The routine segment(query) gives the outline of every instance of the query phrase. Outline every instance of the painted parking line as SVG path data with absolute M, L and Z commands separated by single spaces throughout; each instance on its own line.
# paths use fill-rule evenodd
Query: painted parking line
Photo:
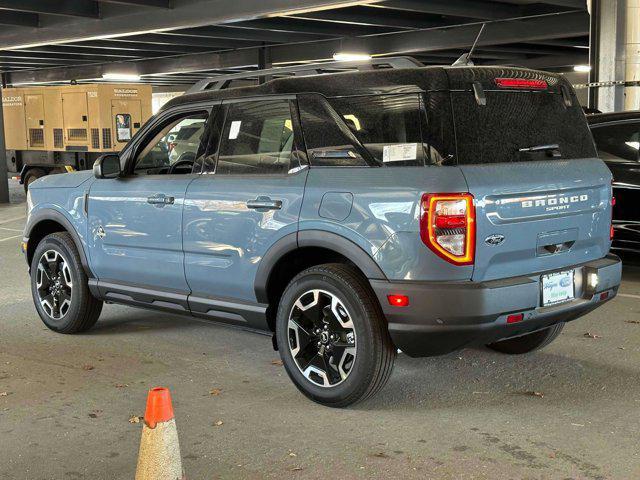
M 26 216 L 19 216 L 21 217 L 16 217 L 0 221 L 0 225 L 6 224 L 9 223 L 20 220 L 26 219 Z
M 631 294 L 619 293 L 618 292 L 618 296 L 628 298 L 640 299 L 640 295 Z
M 17 232 L 21 232 L 24 230 L 12 228 L 6 227 L 0 227 L 0 230 L 7 231 Z
M 22 235 L 14 235 L 16 236 L 12 236 L 0 239 L 0 242 L 2 242 L 14 239 L 21 238 L 22 238 Z

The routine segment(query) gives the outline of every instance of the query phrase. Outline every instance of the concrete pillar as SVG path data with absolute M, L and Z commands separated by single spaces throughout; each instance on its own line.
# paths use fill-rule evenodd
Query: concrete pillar
M 626 22 L 625 17 L 627 0 L 598 0 L 598 7 L 595 12 L 599 16 L 596 20 L 598 31 L 598 42 L 597 46 L 598 56 L 597 67 L 598 71 L 596 78 L 598 82 L 606 82 L 624 80 L 625 72 L 625 38 Z M 607 87 L 596 87 L 597 103 L 597 108 L 604 112 L 620 111 L 624 109 L 624 86 L 611 86 Z
M 626 52 L 626 62 L 625 81 L 640 81 L 640 0 L 627 0 L 626 17 L 625 48 Z M 625 110 L 636 110 L 640 109 L 640 86 L 628 86 L 625 90 Z
M 592 41 L 592 49 L 596 52 L 597 58 L 591 60 L 592 68 L 597 69 L 591 80 L 598 82 L 627 82 L 640 80 L 640 0 L 592 0 L 592 13 L 598 17 L 593 20 L 591 29 Z M 640 109 L 640 87 L 634 86 L 617 85 L 596 87 L 593 94 L 595 98 L 595 106 L 604 112 Z
M 0 203 L 9 203 L 10 199 L 9 197 L 8 176 L 6 154 L 4 132 L 4 128 L 3 109 L 0 104 Z M 0 87 L 0 98 L 2 89 Z

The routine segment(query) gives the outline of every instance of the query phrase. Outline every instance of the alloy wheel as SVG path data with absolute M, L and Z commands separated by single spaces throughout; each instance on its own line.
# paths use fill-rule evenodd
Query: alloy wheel
M 324 290 L 316 289 L 305 292 L 299 296 L 291 310 L 288 321 L 288 340 L 290 352 L 299 370 L 309 381 L 321 387 L 334 387 L 345 381 L 353 368 L 356 356 L 356 333 L 351 316 L 344 305 L 337 296 Z
M 73 287 L 71 272 L 68 263 L 61 253 L 55 250 L 48 250 L 42 254 L 38 262 L 36 277 L 36 283 L 38 299 L 45 313 L 51 318 L 55 320 L 60 320 L 67 314 L 71 306 L 72 293 Z

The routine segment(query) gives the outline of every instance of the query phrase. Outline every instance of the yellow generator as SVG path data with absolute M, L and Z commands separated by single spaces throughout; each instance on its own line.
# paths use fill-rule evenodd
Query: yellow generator
M 31 181 L 48 174 L 90 168 L 97 157 L 106 152 L 118 152 L 151 116 L 152 96 L 151 86 L 140 84 L 85 84 L 77 85 L 12 88 L 3 89 L 2 98 L 8 171 L 19 173 L 26 189 Z

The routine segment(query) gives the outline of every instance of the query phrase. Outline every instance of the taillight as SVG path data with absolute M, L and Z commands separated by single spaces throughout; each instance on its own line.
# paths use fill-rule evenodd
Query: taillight
M 503 88 L 520 89 L 524 89 L 543 90 L 548 88 L 548 84 L 545 80 L 533 79 L 511 78 L 496 78 L 494 81 L 498 87 Z
M 420 235 L 423 242 L 440 257 L 456 265 L 468 265 L 474 262 L 476 228 L 475 223 L 475 208 L 473 204 L 473 196 L 468 193 L 444 193 L 442 194 L 423 194 L 421 204 Z

